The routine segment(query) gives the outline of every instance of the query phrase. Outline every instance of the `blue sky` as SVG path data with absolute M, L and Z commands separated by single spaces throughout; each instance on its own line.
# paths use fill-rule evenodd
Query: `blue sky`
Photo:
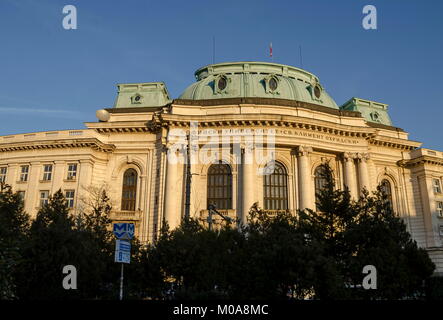
M 370 1 L 351 0 L 231 1 L 165 1 L 129 0 L 122 1 L 90 0 L 0 0 L 0 135 L 38 131 L 83 128 L 83 122 L 96 121 L 95 110 L 105 107 L 112 107 L 116 94 L 116 83 L 164 81 L 172 97 L 177 98 L 184 89 L 194 81 L 193 74 L 196 69 L 212 62 L 212 40 L 216 38 L 216 62 L 253 60 L 270 61 L 268 54 L 269 43 L 273 42 L 274 62 L 292 65 L 300 67 L 299 46 L 302 46 L 303 68 L 317 75 L 326 89 L 339 105 L 354 96 L 390 104 L 389 112 L 394 124 L 410 132 L 410 139 L 421 141 L 425 147 L 443 150 L 443 103 L 441 98 L 443 90 L 443 1 L 396 0 Z M 78 30 L 66 30 L 62 29 L 63 5 L 74 4 L 78 11 Z M 362 29 L 362 8 L 367 4 L 375 5 L 378 13 L 378 30 Z

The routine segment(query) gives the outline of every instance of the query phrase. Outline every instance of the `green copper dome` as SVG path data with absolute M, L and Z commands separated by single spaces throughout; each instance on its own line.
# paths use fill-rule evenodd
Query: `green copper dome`
M 212 64 L 199 69 L 195 72 L 196 82 L 190 86 L 180 95 L 179 99 L 203 100 L 210 99 L 235 98 L 248 97 L 285 99 L 301 101 L 338 109 L 337 104 L 326 92 L 316 76 L 304 70 L 290 66 L 272 63 L 260 62 L 233 62 L 229 63 Z

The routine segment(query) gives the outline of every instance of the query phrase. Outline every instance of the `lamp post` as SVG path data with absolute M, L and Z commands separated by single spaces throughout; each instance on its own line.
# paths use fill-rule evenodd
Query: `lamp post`
M 208 207 L 208 216 L 207 221 L 209 226 L 209 230 L 212 231 L 213 219 L 212 217 L 215 213 L 226 221 L 231 222 L 233 221 L 233 219 L 220 213 L 220 212 L 216 210 L 216 205 L 214 204 L 209 204 Z

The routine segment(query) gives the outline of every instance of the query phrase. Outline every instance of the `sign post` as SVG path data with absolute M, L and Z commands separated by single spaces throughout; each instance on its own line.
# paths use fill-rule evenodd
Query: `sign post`
M 134 224 L 130 223 L 115 223 L 113 226 L 113 232 L 117 239 L 116 241 L 115 254 L 115 262 L 121 263 L 120 288 L 119 296 L 119 300 L 123 300 L 123 291 L 124 269 L 124 264 L 130 264 L 130 255 L 131 245 L 130 241 L 134 235 Z

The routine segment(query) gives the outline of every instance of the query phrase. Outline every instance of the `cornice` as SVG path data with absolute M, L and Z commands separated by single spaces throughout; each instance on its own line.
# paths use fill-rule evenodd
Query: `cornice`
M 443 166 L 443 159 L 435 157 L 424 155 L 426 156 L 421 156 L 417 158 L 409 160 L 401 160 L 397 162 L 398 165 L 402 167 L 410 168 L 419 166 L 424 165 L 426 164 L 431 165 Z
M 103 152 L 113 152 L 115 148 L 115 145 L 102 143 L 102 142 L 95 138 L 81 138 L 79 139 L 66 139 L 46 141 L 43 140 L 39 141 L 32 141 L 9 143 L 4 143 L 0 144 L 0 152 L 17 151 L 26 150 L 49 149 L 74 148 L 91 148 L 98 151 Z
M 147 121 L 120 121 L 116 122 L 106 122 L 92 123 L 88 123 L 88 127 L 94 130 L 99 133 L 129 133 L 146 132 L 150 132 L 149 127 Z
M 331 114 L 344 116 L 351 117 L 361 117 L 361 113 L 357 111 L 351 111 L 336 109 L 311 103 L 293 100 L 284 99 L 272 98 L 248 97 L 250 98 L 232 98 L 210 99 L 199 100 L 187 99 L 177 99 L 173 100 L 172 105 L 206 106 L 231 105 L 249 104 L 260 105 L 291 106 L 289 107 L 303 108 L 322 112 Z
M 197 121 L 199 128 L 230 127 L 240 127 L 253 126 L 290 128 L 310 130 L 316 132 L 333 134 L 345 137 L 354 137 L 367 139 L 370 144 L 380 146 L 408 151 L 413 150 L 421 146 L 420 142 L 391 137 L 382 136 L 376 133 L 380 130 L 370 127 L 359 127 L 336 123 L 330 123 L 325 121 L 288 115 L 262 114 L 247 114 L 239 115 L 235 114 L 213 115 L 198 115 L 188 116 L 169 114 L 160 114 L 151 122 L 155 121 L 156 125 L 152 127 L 154 131 L 161 127 L 167 128 L 172 126 L 182 128 L 189 128 L 190 122 Z
M 420 142 L 396 138 L 392 137 L 388 137 L 382 136 L 375 134 L 368 139 L 369 144 L 371 145 L 384 147 L 404 150 L 407 151 L 411 151 L 419 147 L 423 144 Z
M 189 128 L 190 122 L 197 121 L 199 128 L 230 127 L 238 127 L 259 126 L 273 128 L 277 127 L 286 128 L 305 129 L 318 132 L 334 134 L 349 137 L 356 137 L 369 138 L 375 134 L 375 129 L 364 127 L 356 127 L 333 123 L 328 123 L 318 120 L 293 116 L 269 114 L 219 115 L 211 115 L 187 116 L 168 114 L 161 114 L 160 118 L 156 120 L 158 124 L 156 128 L 160 126 L 166 128 L 173 126 L 176 127 Z

